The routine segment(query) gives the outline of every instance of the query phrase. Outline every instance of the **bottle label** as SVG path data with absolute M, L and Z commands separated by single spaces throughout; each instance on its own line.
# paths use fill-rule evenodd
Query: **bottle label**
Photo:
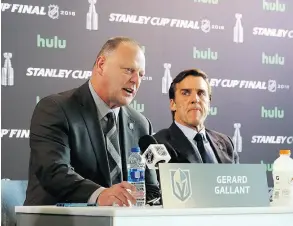
M 283 200 L 281 199 L 288 200 L 289 202 L 289 198 L 292 199 L 293 197 L 293 173 L 281 172 L 279 173 L 275 173 L 274 176 L 274 187 L 273 200 L 276 201 Z
M 131 182 L 140 182 L 145 180 L 145 170 L 143 169 L 130 168 L 128 171 L 128 181 Z

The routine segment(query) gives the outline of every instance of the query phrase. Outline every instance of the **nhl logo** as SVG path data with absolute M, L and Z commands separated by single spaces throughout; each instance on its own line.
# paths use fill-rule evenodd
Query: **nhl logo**
M 276 92 L 277 86 L 277 84 L 275 80 L 269 80 L 268 83 L 268 90 L 271 92 Z
M 48 16 L 53 19 L 58 19 L 59 15 L 59 6 L 57 5 L 49 5 L 48 10 Z
M 210 32 L 211 28 L 210 21 L 206 19 L 205 19 L 201 21 L 201 30 L 206 33 L 209 32 Z

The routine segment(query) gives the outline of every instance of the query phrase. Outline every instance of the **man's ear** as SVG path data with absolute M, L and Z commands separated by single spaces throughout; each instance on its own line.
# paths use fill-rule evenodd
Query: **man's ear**
M 105 56 L 100 56 L 96 59 L 96 63 L 95 65 L 97 72 L 101 75 L 103 75 L 103 72 L 105 64 L 105 60 L 106 60 Z
M 174 99 L 171 99 L 170 102 L 170 110 L 172 111 L 176 111 L 177 107 L 176 109 L 176 104 Z

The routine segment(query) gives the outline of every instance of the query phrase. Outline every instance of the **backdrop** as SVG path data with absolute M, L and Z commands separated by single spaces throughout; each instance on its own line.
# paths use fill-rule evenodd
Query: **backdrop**
M 168 127 L 171 123 L 171 115 L 169 111 L 169 101 L 167 92 L 171 81 L 181 70 L 192 68 L 200 68 L 209 75 L 213 91 L 212 107 L 206 123 L 207 127 L 229 135 L 233 138 L 240 156 L 240 163 L 262 163 L 267 165 L 269 186 L 272 186 L 271 164 L 278 156 L 279 150 L 284 148 L 293 150 L 293 124 L 292 120 L 293 110 L 293 61 L 293 2 L 289 0 L 153 0 L 146 1 L 128 0 L 121 1 L 113 0 L 66 0 L 60 1 L 52 0 L 49 5 L 47 0 L 7 0 L 1 3 L 2 15 L 2 51 L 1 55 L 2 115 L 2 178 L 19 179 L 27 179 L 29 156 L 29 126 L 33 110 L 39 99 L 51 94 L 77 87 L 85 83 L 91 74 L 91 69 L 96 56 L 103 43 L 109 38 L 115 36 L 129 36 L 139 41 L 144 47 L 146 58 L 146 73 L 137 96 L 131 105 L 151 120 L 155 131 Z

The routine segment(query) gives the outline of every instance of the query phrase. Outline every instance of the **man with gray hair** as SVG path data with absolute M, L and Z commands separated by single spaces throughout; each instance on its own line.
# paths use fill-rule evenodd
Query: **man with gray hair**
M 135 199 L 127 190 L 135 190 L 135 187 L 127 182 L 127 161 L 131 148 L 138 146 L 139 137 L 152 133 L 152 126 L 147 118 L 128 106 L 136 95 L 145 72 L 145 57 L 141 47 L 136 41 L 125 37 L 116 37 L 110 39 L 104 44 L 95 61 L 91 79 L 78 88 L 43 98 L 36 106 L 31 121 L 29 179 L 25 205 L 52 205 L 62 202 L 85 203 L 97 203 L 101 206 L 107 206 L 115 204 L 129 206 L 129 202 L 136 203 Z M 146 182 L 146 195 L 147 201 L 161 197 L 155 172 L 146 168 L 145 176 Z

